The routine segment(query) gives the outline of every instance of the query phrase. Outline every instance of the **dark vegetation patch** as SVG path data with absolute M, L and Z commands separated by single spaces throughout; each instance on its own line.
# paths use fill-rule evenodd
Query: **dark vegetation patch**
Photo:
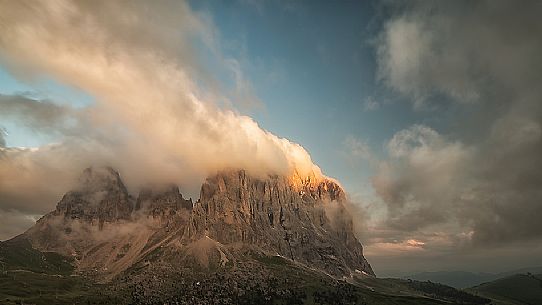
M 56 253 L 50 252 L 43 252 L 33 249 L 29 241 L 24 238 L 17 238 L 0 243 L 0 265 L 1 270 L 26 270 L 38 273 L 68 275 L 73 272 L 73 267 L 70 259 Z
M 542 274 L 534 275 L 530 273 L 518 274 L 503 278 L 490 282 L 481 284 L 467 290 L 469 291 L 496 300 L 506 302 L 512 301 L 527 304 L 542 304 Z
M 45 305 L 56 304 L 60 305 L 77 304 L 116 304 L 118 299 L 102 292 L 101 286 L 85 278 L 74 276 L 53 275 L 41 273 L 36 273 L 28 271 L 9 271 L 4 273 L 0 274 L 0 304 L 10 305 L 11 304 L 28 304 Z

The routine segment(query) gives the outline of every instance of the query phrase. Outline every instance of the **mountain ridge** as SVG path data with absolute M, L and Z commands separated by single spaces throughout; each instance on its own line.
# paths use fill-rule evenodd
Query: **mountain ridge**
M 250 248 L 269 255 L 278 255 L 338 278 L 352 276 L 357 273 L 374 277 L 374 273 L 363 255 L 363 248 L 354 235 L 352 220 L 346 209 L 346 194 L 336 182 L 314 176 L 292 183 L 291 177 L 270 175 L 265 179 L 251 177 L 245 170 L 222 171 L 208 178 L 202 185 L 199 199 L 195 202 L 183 198 L 177 186 L 169 185 L 159 190 L 142 189 L 136 199 L 129 194 L 118 172 L 110 168 L 86 168 L 80 178 L 78 186 L 64 195 L 55 209 L 38 220 L 37 224 L 22 234 L 37 250 L 58 253 L 74 259 L 77 271 L 97 277 L 104 283 L 111 280 L 158 249 L 164 259 L 175 256 L 174 263 L 196 262 L 206 268 L 213 264 L 221 266 L 242 259 L 241 248 Z M 178 261 L 178 255 L 185 258 Z
M 464 271 L 444 271 L 422 272 L 404 276 L 400 278 L 440 283 L 460 289 L 472 287 L 483 283 L 492 281 L 509 276 L 517 274 L 528 273 L 537 274 L 542 273 L 542 267 L 529 267 L 517 269 L 496 273 L 479 273 Z
M 4 271 L 0 276 L 0 301 L 9 304 L 31 303 L 36 304 L 333 304 L 487 304 L 488 300 L 443 285 L 395 279 L 378 279 L 363 254 L 363 248 L 354 235 L 352 219 L 346 207 L 346 194 L 336 181 L 313 175 L 305 178 L 270 175 L 266 178 L 254 177 L 242 170 L 222 171 L 210 177 L 202 184 L 199 200 L 185 199 L 174 184 L 142 189 L 136 197 L 129 194 L 119 174 L 111 168 L 84 170 L 78 187 L 66 193 L 54 209 L 24 233 L 8 241 L 0 242 L 0 262 Z

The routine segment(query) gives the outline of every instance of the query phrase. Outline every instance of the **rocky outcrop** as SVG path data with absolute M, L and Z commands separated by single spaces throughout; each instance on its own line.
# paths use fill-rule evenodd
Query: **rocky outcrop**
M 177 186 L 170 185 L 159 189 L 146 188 L 140 191 L 135 207 L 135 211 L 141 211 L 150 216 L 157 218 L 167 218 L 176 214 L 179 209 L 192 210 L 193 203 L 191 198 L 189 199 L 184 199 Z
M 61 201 L 57 204 L 55 214 L 62 215 L 66 218 L 77 219 L 92 223 L 98 223 L 101 227 L 106 222 L 114 222 L 122 219 L 126 220 L 130 219 L 133 208 L 133 200 L 128 193 L 118 173 L 109 166 L 104 168 L 89 168 L 85 169 L 80 177 L 78 186 L 73 190 L 65 194 Z
M 222 172 L 208 179 L 201 188 L 200 200 L 195 204 L 187 232 L 188 238 L 195 239 L 207 236 L 223 244 L 243 243 L 257 246 L 272 254 L 277 254 L 336 276 L 343 276 L 359 272 L 374 275 L 370 266 L 363 256 L 362 247 L 354 235 L 352 220 L 345 207 L 346 201 L 345 193 L 337 183 L 326 178 L 308 177 L 304 179 L 297 177 L 289 178 L 271 175 L 266 179 L 260 179 L 249 176 L 244 170 Z
M 23 238 L 28 239 L 37 250 L 55 252 L 73 258 L 78 272 L 96 276 L 99 280 L 106 281 L 122 272 L 143 258 L 158 247 L 162 246 L 176 236 L 182 236 L 192 208 L 192 202 L 183 198 L 177 187 L 171 187 L 142 190 L 136 201 L 130 196 L 118 173 L 110 168 L 89 168 L 84 170 L 76 187 L 64 195 L 54 210 L 43 217 L 31 228 L 23 234 Z
M 321 271 L 335 277 L 349 276 L 358 273 L 375 275 L 363 255 L 363 248 L 354 235 L 351 217 L 347 210 L 345 193 L 337 183 L 327 178 L 312 176 L 303 178 L 296 175 L 291 177 L 273 176 L 262 178 L 251 177 L 245 170 L 220 172 L 216 175 L 207 179 L 201 188 L 199 201 L 193 203 L 191 199 L 184 199 L 177 186 L 171 186 L 141 190 L 136 200 L 130 196 L 118 173 L 110 168 L 89 168 L 84 171 L 76 188 L 65 195 L 52 212 L 46 215 L 24 234 L 36 249 L 55 252 L 73 257 L 78 271 L 98 275 L 105 282 L 137 263 L 157 260 L 170 266 L 183 265 L 191 267 L 198 263 L 203 267 L 215 266 L 220 267 L 235 265 L 236 261 L 246 259 L 246 249 L 268 256 L 278 255 L 309 268 Z

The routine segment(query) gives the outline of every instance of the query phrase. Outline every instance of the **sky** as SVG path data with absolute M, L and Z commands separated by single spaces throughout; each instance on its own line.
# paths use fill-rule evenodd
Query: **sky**
M 493 272 L 538 265 L 542 252 L 542 141 L 542 19 L 542 3 L 528 0 L 520 6 L 512 1 L 397 2 L 393 1 L 186 1 L 78 2 L 62 0 L 44 2 L 0 1 L 0 223 L 0 241 L 21 233 L 42 215 L 51 210 L 85 166 L 109 164 L 117 168 L 132 191 L 144 185 L 171 182 L 179 183 L 182 192 L 196 198 L 201 181 L 219 168 L 245 168 L 255 175 L 311 173 L 337 178 L 348 193 L 357 233 L 378 276 L 394 276 L 423 271 L 458 270 Z

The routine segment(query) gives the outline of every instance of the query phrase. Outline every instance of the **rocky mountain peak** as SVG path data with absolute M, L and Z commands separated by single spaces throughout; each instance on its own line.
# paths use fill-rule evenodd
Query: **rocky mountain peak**
M 346 195 L 340 186 L 332 180 L 324 177 L 291 178 L 274 175 L 262 179 L 253 177 L 243 170 L 237 171 L 223 171 L 207 179 L 201 189 L 200 201 L 195 204 L 188 230 L 189 238 L 196 239 L 206 236 L 223 244 L 247 243 L 307 265 L 314 266 L 331 274 L 338 275 L 352 274 L 357 271 L 374 274 L 370 266 L 363 256 L 361 245 L 354 235 L 351 216 L 346 209 Z
M 234 198 L 248 189 L 250 182 L 259 181 L 259 184 L 264 187 L 264 192 L 271 191 L 273 185 L 288 189 L 289 192 L 296 193 L 300 196 L 315 200 L 330 201 L 346 201 L 346 195 L 343 189 L 335 180 L 322 176 L 318 176 L 313 173 L 306 177 L 302 177 L 296 172 L 292 175 L 288 177 L 284 177 L 276 175 L 270 175 L 266 178 L 262 179 L 257 179 L 251 176 L 244 170 L 227 170 L 220 171 L 215 175 L 207 178 L 202 186 L 200 194 L 200 200 L 204 201 L 209 199 L 216 195 L 222 194 L 230 198 Z M 273 195 L 269 193 L 267 195 L 272 197 Z M 268 185 L 266 190 L 265 185 Z
M 136 202 L 135 209 L 137 211 L 142 211 L 154 216 L 171 214 L 172 216 L 177 210 L 184 209 L 190 211 L 193 204 L 192 199 L 185 199 L 180 192 L 178 186 L 174 185 L 168 185 L 164 186 L 151 188 L 143 188 L 140 192 Z
M 130 219 L 131 213 L 133 209 L 133 200 L 129 194 L 118 173 L 110 167 L 92 167 L 84 170 L 80 177 L 78 186 L 73 190 L 66 193 L 62 199 L 57 205 L 56 214 L 60 214 L 67 218 L 78 219 L 93 223 L 95 222 L 102 224 L 105 222 L 113 222 L 120 219 Z
M 120 177 L 119 173 L 110 167 L 90 167 L 85 169 L 84 169 L 82 173 L 79 178 L 78 183 L 76 190 L 82 192 L 93 192 L 108 191 L 112 189 L 125 189 L 124 185 Z
M 182 197 L 177 186 L 171 185 L 141 189 L 136 201 L 128 193 L 118 173 L 110 168 L 88 168 L 83 171 L 77 188 L 65 194 L 55 210 L 42 218 L 24 234 L 37 249 L 56 252 L 76 257 L 79 270 L 96 273 L 105 279 L 109 279 L 153 254 L 154 259 L 170 263 L 173 267 L 197 264 L 222 266 L 228 262 L 247 259 L 244 251 L 255 251 L 264 255 L 278 256 L 336 277 L 350 276 L 356 273 L 375 275 L 363 255 L 363 248 L 353 233 L 352 219 L 346 208 L 346 195 L 338 183 L 323 176 L 291 177 L 272 175 L 265 177 L 256 177 L 243 170 L 222 171 L 208 178 L 202 185 L 199 200 L 195 203 Z

